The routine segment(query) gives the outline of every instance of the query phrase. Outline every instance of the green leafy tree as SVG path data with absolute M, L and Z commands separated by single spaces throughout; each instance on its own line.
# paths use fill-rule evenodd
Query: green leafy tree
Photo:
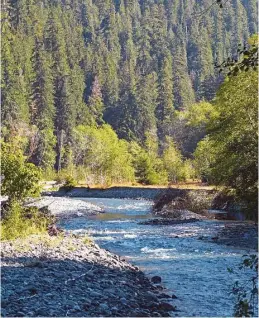
M 76 165 L 84 166 L 88 173 L 87 174 L 86 178 L 88 178 L 90 183 L 96 183 L 105 184 L 127 182 L 134 181 L 134 171 L 131 164 L 132 158 L 128 150 L 128 146 L 126 142 L 122 140 L 119 140 L 116 134 L 109 125 L 103 125 L 102 127 L 78 126 L 74 131 L 74 140 L 73 147 L 74 161 Z
M 211 139 L 216 145 L 216 159 L 212 173 L 216 182 L 234 188 L 238 197 L 244 200 L 250 205 L 252 210 L 255 210 L 257 206 L 257 174 L 258 164 L 257 159 L 258 139 L 257 124 L 258 120 L 257 113 L 257 94 L 258 80 L 256 71 L 241 72 L 237 77 L 231 77 L 223 84 L 218 93 L 215 103 L 216 110 L 219 114 L 218 118 L 210 123 L 209 128 L 209 135 Z
M 257 88 L 258 84 L 257 73 L 254 71 L 242 72 L 238 75 L 227 79 L 221 87 L 213 104 L 214 110 L 210 106 L 205 108 L 208 114 L 213 114 L 210 118 L 203 118 L 207 124 L 208 137 L 199 143 L 195 153 L 196 162 L 201 174 L 205 176 L 211 182 L 228 187 L 234 190 L 237 199 L 245 204 L 252 217 L 254 217 L 257 209 L 257 173 L 258 169 L 257 154 L 258 144 L 257 119 Z M 204 160 L 203 168 L 200 163 Z
M 186 177 L 182 156 L 180 152 L 177 148 L 175 144 L 172 139 L 167 137 L 166 142 L 166 146 L 163 152 L 163 156 L 162 157 L 163 163 L 168 175 L 168 182 L 171 183 L 176 183 L 180 181 L 185 181 Z
M 14 150 L 11 144 L 2 144 L 1 161 L 1 172 L 3 177 L 2 186 L 2 194 L 8 196 L 8 201 L 23 201 L 26 197 L 33 196 L 38 196 L 40 192 L 40 188 L 39 183 L 41 175 L 39 168 L 32 164 L 26 162 L 21 150 L 19 149 Z

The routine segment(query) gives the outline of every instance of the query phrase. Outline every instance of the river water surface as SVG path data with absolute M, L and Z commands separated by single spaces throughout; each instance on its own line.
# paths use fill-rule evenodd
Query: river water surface
M 214 236 L 220 228 L 224 226 L 223 221 L 205 221 L 169 226 L 139 225 L 140 220 L 151 218 L 150 213 L 152 202 L 145 200 L 88 198 L 85 200 L 102 207 L 107 212 L 88 218 L 76 217 L 62 221 L 61 225 L 66 229 L 78 233 L 86 233 L 90 236 L 102 247 L 120 255 L 139 267 L 149 276 L 158 275 L 162 277 L 162 282 L 168 293 L 174 294 L 179 298 L 172 300 L 179 311 L 174 314 L 183 317 L 197 316 L 202 317 L 233 317 L 233 308 L 234 298 L 230 293 L 235 280 L 242 281 L 247 273 L 238 270 L 242 255 L 247 251 L 207 242 L 199 239 L 201 237 Z M 228 268 L 235 269 L 234 273 L 229 273 Z

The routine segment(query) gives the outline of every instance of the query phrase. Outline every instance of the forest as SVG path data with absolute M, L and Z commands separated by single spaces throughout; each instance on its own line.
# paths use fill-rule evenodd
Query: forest
M 225 69 L 221 73 L 215 65 L 220 65 L 230 57 L 238 61 L 237 49 L 240 45 L 248 45 L 252 51 L 256 44 L 256 14 L 257 6 L 256 1 L 238 0 L 226 2 L 223 9 L 216 5 L 210 7 L 211 1 L 167 0 L 113 0 L 9 0 L 2 3 L 2 87 L 2 141 L 10 152 L 19 151 L 25 156 L 24 161 L 40 167 L 44 180 L 53 178 L 81 180 L 90 185 L 97 184 L 107 185 L 117 183 L 170 184 L 191 179 L 200 179 L 213 184 L 222 184 L 249 196 L 255 196 L 257 162 L 256 113 L 257 76 L 255 64 L 240 71 L 237 76 L 228 76 Z

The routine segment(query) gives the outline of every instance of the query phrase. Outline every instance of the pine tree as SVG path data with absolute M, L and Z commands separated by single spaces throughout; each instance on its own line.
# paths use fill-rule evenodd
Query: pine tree
M 97 76 L 95 76 L 92 86 L 91 94 L 89 98 L 88 104 L 90 112 L 90 113 L 94 119 L 97 123 L 99 125 L 103 123 L 102 115 L 103 113 L 103 105 L 102 94 L 99 82 Z
M 173 101 L 174 97 L 173 96 L 173 90 L 172 67 L 172 60 L 169 52 L 166 52 L 162 62 L 162 66 L 160 71 L 159 88 L 159 102 L 156 111 L 158 122 L 158 130 L 159 138 L 162 140 L 168 133 L 169 128 L 172 122 L 174 110 Z

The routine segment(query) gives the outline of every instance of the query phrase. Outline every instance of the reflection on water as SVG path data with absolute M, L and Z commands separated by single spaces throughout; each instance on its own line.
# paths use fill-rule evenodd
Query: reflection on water
M 225 225 L 220 221 L 207 221 L 169 226 L 138 225 L 140 219 L 152 217 L 149 212 L 153 202 L 142 200 L 108 199 L 87 198 L 86 200 L 103 207 L 107 213 L 88 218 L 75 218 L 62 221 L 62 226 L 76 233 L 86 233 L 95 239 L 100 246 L 125 257 L 145 271 L 148 275 L 158 275 L 162 277 L 162 282 L 169 292 L 175 293 L 178 297 L 174 302 L 180 311 L 178 312 L 179 316 L 222 317 L 233 316 L 233 297 L 230 292 L 235 280 L 242 281 L 245 277 L 245 273 L 237 270 L 237 274 L 229 274 L 227 267 L 237 269 L 242 256 L 246 251 L 206 242 L 199 240 L 199 236 L 214 236 L 218 230 Z

